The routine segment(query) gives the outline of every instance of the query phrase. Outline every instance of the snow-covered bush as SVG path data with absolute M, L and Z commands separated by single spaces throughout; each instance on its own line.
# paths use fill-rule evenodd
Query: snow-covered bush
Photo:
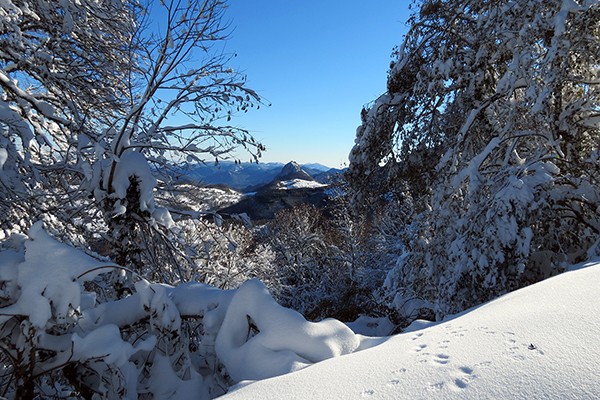
M 15 235 L 0 244 L 0 342 L 2 350 L 0 369 L 2 397 L 27 399 L 42 398 L 179 398 L 209 399 L 223 394 L 228 387 L 242 380 L 267 378 L 299 369 L 321 360 L 355 351 L 359 345 L 359 338 L 340 321 L 326 320 L 316 323 L 307 322 L 301 315 L 278 305 L 258 280 L 249 280 L 237 290 L 222 290 L 205 284 L 192 282 L 173 286 L 151 283 L 132 271 L 112 263 L 95 259 L 50 237 L 38 222 L 25 235 Z M 112 288 L 119 278 L 131 290 L 118 293 Z
M 245 225 L 242 221 L 231 220 L 222 221 L 219 215 L 215 215 L 212 221 L 204 219 L 181 219 L 175 223 L 181 241 L 180 246 L 189 259 L 190 269 L 184 273 L 185 280 L 192 280 L 202 282 L 223 289 L 229 289 L 237 287 L 247 280 L 253 278 L 258 278 L 270 288 L 278 287 L 278 273 L 275 261 L 275 253 L 268 244 L 259 242 L 256 229 Z
M 394 306 L 413 311 L 419 305 L 433 309 L 438 317 L 457 311 L 557 273 L 567 264 L 577 262 L 597 253 L 600 236 L 600 186 L 598 181 L 600 132 L 599 120 L 600 2 L 564 0 L 540 1 L 519 0 L 470 2 L 437 0 L 419 2 L 419 9 L 410 20 L 411 27 L 390 68 L 387 93 L 378 98 L 369 109 L 363 111 L 348 175 L 357 202 L 408 192 L 414 210 L 402 217 L 405 227 L 397 234 L 405 252 L 388 276 L 386 288 Z
M 339 198 L 324 210 L 308 205 L 298 206 L 278 213 L 275 219 L 269 223 L 264 231 L 267 241 L 274 253 L 277 267 L 278 281 L 268 285 L 277 299 L 283 304 L 300 312 L 308 318 L 314 320 L 330 316 L 346 321 L 354 321 L 360 314 L 375 315 L 381 314 L 380 306 L 375 293 L 382 285 L 386 270 L 377 261 L 378 257 L 388 253 L 377 247 L 382 243 L 377 233 L 370 230 L 364 218 L 352 216 L 347 209 L 345 199 Z

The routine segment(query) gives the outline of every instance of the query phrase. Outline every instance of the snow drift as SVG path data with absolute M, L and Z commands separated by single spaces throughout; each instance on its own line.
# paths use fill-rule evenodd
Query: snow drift
M 223 398 L 229 399 L 347 399 L 360 398 L 383 399 L 424 399 L 428 398 L 479 399 L 596 399 L 600 391 L 600 345 L 600 260 L 574 270 L 506 295 L 436 325 L 391 337 L 381 345 L 348 356 L 327 360 L 304 370 L 283 376 L 254 383 L 234 391 Z
M 291 372 L 332 357 L 350 353 L 357 349 L 359 341 L 356 335 L 344 324 L 332 318 L 316 323 L 306 321 L 302 315 L 277 304 L 260 281 L 251 279 L 239 288 L 230 305 L 216 340 L 216 352 L 235 381 L 262 379 Z M 249 325 L 256 333 L 253 337 Z

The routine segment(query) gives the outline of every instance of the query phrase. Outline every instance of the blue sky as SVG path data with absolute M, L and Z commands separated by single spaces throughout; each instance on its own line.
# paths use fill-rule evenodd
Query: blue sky
M 229 65 L 247 74 L 248 85 L 273 105 L 251 110 L 246 114 L 236 116 L 231 122 L 248 130 L 268 148 L 261 160 L 284 162 L 294 160 L 301 163 L 318 162 L 335 168 L 347 162 L 347 157 L 353 145 L 356 128 L 359 124 L 361 107 L 385 92 L 386 74 L 394 46 L 399 45 L 407 29 L 405 22 L 409 17 L 408 1 L 388 0 L 377 0 L 370 2 L 355 0 L 304 0 L 230 0 L 226 16 L 234 30 L 226 45 L 226 51 L 238 54 Z

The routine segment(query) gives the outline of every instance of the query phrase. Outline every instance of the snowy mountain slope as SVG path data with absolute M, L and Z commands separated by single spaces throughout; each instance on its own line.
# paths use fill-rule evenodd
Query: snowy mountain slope
M 600 263 L 597 262 L 506 295 L 498 299 L 431 327 L 394 336 L 378 346 L 349 355 L 330 359 L 294 373 L 250 384 L 226 395 L 227 399 L 405 399 L 447 398 L 452 399 L 597 399 L 600 394 Z
M 327 185 L 311 180 L 312 181 L 301 179 L 293 179 L 277 182 L 277 189 L 282 190 L 290 190 L 308 188 L 322 188 L 327 187 Z
M 159 204 L 173 208 L 171 209 L 184 208 L 196 211 L 213 211 L 238 203 L 244 196 L 243 194 L 225 186 L 221 187 L 202 187 L 191 184 L 180 184 L 168 190 L 161 190 L 154 195 Z

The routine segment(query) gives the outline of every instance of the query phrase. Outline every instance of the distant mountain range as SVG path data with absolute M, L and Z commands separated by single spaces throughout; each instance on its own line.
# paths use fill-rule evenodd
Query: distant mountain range
M 274 181 L 281 181 L 294 179 L 313 180 L 323 183 L 330 183 L 332 177 L 344 170 L 332 168 L 316 163 L 299 165 L 293 161 L 287 164 L 279 163 L 236 163 L 232 161 L 223 161 L 213 164 L 198 164 L 190 165 L 178 171 L 180 175 L 176 178 L 182 181 L 198 184 L 213 185 L 225 185 L 239 191 L 253 191 Z

